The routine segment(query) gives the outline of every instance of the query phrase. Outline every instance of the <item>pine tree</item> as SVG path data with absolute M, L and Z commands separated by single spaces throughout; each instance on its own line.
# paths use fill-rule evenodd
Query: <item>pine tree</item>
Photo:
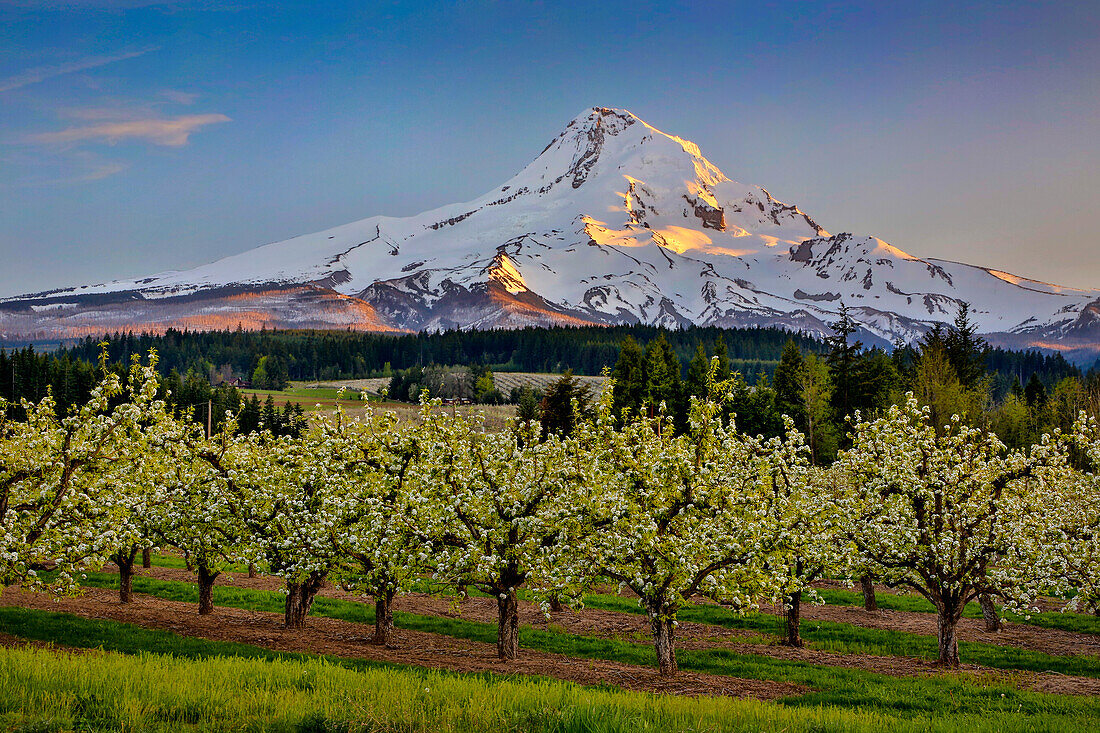
M 775 399 L 776 409 L 782 414 L 786 414 L 792 418 L 800 429 L 805 430 L 806 418 L 799 380 L 804 361 L 803 353 L 794 340 L 790 339 L 785 346 L 774 376 L 773 384 L 776 395 Z
M 976 334 L 976 325 L 969 320 L 969 302 L 960 302 L 959 310 L 954 323 L 954 327 L 944 335 L 945 352 L 963 386 L 967 389 L 975 389 L 986 375 L 985 360 L 990 349 L 988 343 Z
M 839 419 L 850 414 L 854 411 L 859 386 L 858 364 L 863 344 L 858 340 L 852 341 L 852 336 L 858 331 L 858 324 L 850 317 L 847 307 L 842 304 L 839 320 L 830 325 L 834 334 L 826 340 L 829 350 L 826 358 L 833 389 L 830 403 Z
M 678 422 L 682 416 L 681 403 L 682 394 L 681 363 L 663 333 L 648 344 L 645 354 L 646 375 L 645 388 L 645 402 L 656 411 L 663 402 L 669 414 L 676 415 Z
M 539 408 L 543 436 L 553 433 L 562 436 L 567 436 L 572 434 L 577 422 L 591 411 L 591 399 L 589 387 L 574 376 L 572 370 L 567 370 L 559 379 L 548 386 Z
M 530 385 L 524 384 L 518 391 L 516 402 L 516 417 L 523 422 L 529 422 L 538 419 L 539 415 L 539 399 L 535 392 Z
M 1025 400 L 1029 408 L 1034 408 L 1043 407 L 1047 401 L 1047 392 L 1045 387 L 1039 378 L 1037 372 L 1032 374 L 1024 390 L 1024 394 Z
M 633 413 L 640 409 L 645 400 L 646 374 L 646 355 L 636 340 L 628 335 L 620 345 L 619 355 L 611 374 L 614 384 L 612 399 L 614 412 L 617 418 L 621 418 L 623 409 Z
M 716 339 L 714 349 L 714 354 L 718 359 L 718 366 L 715 376 L 716 381 L 720 382 L 731 378 L 732 372 L 728 350 L 723 334 L 719 333 Z
M 684 392 L 686 397 L 697 397 L 702 398 L 707 396 L 707 378 L 710 364 L 703 346 L 700 342 L 688 366 L 684 384 Z

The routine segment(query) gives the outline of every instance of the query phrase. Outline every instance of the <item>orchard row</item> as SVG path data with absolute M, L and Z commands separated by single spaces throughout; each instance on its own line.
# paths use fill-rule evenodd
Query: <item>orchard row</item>
M 403 420 L 389 412 L 323 415 L 300 437 L 238 432 L 231 414 L 220 432 L 208 438 L 192 423 L 174 418 L 158 395 L 155 364 L 134 363 L 124 377 L 106 370 L 86 405 L 60 416 L 51 398 L 21 405 L 26 421 L 11 420 L 0 401 L 0 582 L 65 591 L 78 589 L 81 572 L 113 560 L 120 567 L 121 599 L 128 602 L 135 558 L 146 547 L 180 549 L 198 573 L 201 613 L 211 613 L 213 581 L 233 563 L 258 564 L 286 581 L 286 626 L 300 627 L 326 581 L 374 598 L 377 643 L 387 643 L 392 627 L 392 600 L 425 579 L 491 594 L 498 602 L 498 654 L 506 660 L 518 654 L 518 593 L 525 588 L 547 610 L 560 604 L 579 605 L 591 584 L 613 582 L 634 592 L 650 618 L 662 675 L 676 673 L 674 638 L 678 610 L 694 596 L 705 596 L 737 612 L 780 601 L 787 609 L 786 643 L 799 645 L 799 607 L 817 579 L 869 577 L 925 596 L 939 612 L 940 663 L 958 665 L 956 626 L 971 599 L 1025 611 L 1042 594 L 1063 594 L 1077 607 L 1094 611 L 1100 599 L 1100 480 L 1080 467 L 1100 465 L 1100 430 L 1083 416 L 1069 435 L 1056 433 L 1025 449 L 1009 450 L 992 434 L 954 420 L 938 426 L 912 397 L 873 420 L 855 419 L 851 445 L 828 469 L 813 466 L 803 437 L 788 419 L 783 436 L 764 439 L 739 432 L 724 403 L 731 384 L 709 376 L 707 399 L 692 399 L 686 431 L 648 413 L 614 415 L 610 394 L 568 436 L 542 435 L 537 424 L 517 420 L 502 432 L 487 432 L 481 422 L 425 401 L 417 419 Z

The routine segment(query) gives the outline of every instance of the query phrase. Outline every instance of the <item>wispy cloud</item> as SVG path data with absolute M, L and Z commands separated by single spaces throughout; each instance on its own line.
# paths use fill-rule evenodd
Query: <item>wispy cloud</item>
M 54 132 L 40 133 L 30 136 L 28 141 L 44 144 L 56 144 L 86 141 L 103 141 L 111 144 L 127 139 L 142 139 L 157 145 L 176 147 L 186 145 L 192 133 L 209 124 L 232 121 L 227 115 L 216 113 L 161 118 L 135 119 L 81 127 L 74 127 Z
M 199 94 L 185 92 L 177 90 L 168 89 L 160 92 L 160 96 L 167 100 L 176 104 L 185 105 L 191 105 L 199 98 Z
M 97 181 L 125 171 L 130 166 L 119 161 L 102 159 L 96 156 L 84 154 L 78 157 L 79 170 L 72 175 L 64 178 L 48 181 L 48 185 L 69 184 L 76 184 Z
M 104 157 L 93 151 L 72 150 L 64 151 L 31 151 L 7 150 L 0 156 L 0 166 L 8 175 L 0 177 L 0 189 L 49 187 L 89 183 L 102 180 L 123 172 L 131 167 L 129 163 Z
M 155 47 L 148 47 L 142 49 L 111 55 L 92 56 L 61 64 L 41 66 L 29 69 L 8 79 L 0 80 L 0 93 L 10 91 L 41 82 L 54 77 L 99 67 L 140 56 L 159 49 Z

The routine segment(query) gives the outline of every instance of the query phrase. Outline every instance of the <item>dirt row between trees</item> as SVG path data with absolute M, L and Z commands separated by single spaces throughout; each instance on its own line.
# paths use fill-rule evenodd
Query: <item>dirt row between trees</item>
M 669 694 L 723 696 L 770 700 L 804 694 L 808 689 L 791 683 L 744 679 L 682 671 L 672 680 L 661 679 L 655 668 L 598 660 L 580 659 L 523 648 L 519 659 L 506 663 L 497 660 L 495 645 L 458 639 L 433 633 L 396 629 L 391 647 L 375 647 L 368 643 L 374 627 L 330 618 L 311 617 L 303 629 L 289 630 L 283 627 L 281 614 L 218 607 L 213 615 L 199 616 L 194 604 L 163 600 L 137 593 L 130 604 L 119 604 L 116 592 L 109 589 L 88 588 L 82 597 L 70 598 L 6 588 L 0 596 L 0 604 L 79 615 L 86 618 L 120 621 L 186 636 L 243 643 L 280 651 L 330 655 L 459 672 L 490 672 L 500 675 L 535 675 L 588 685 L 612 685 L 630 690 Z M 22 644 L 26 641 L 5 633 L 0 636 L 0 645 Z
M 981 619 L 963 618 L 959 624 L 959 640 L 1020 648 L 1058 656 L 1087 655 L 1100 656 L 1100 636 L 1077 633 L 1006 621 L 1001 632 L 987 632 Z M 571 634 L 651 642 L 651 631 L 647 617 L 637 614 L 586 608 L 578 612 L 552 613 L 549 620 L 535 604 L 520 601 L 520 624 L 543 629 L 553 626 Z M 850 656 L 809 649 L 793 649 L 743 641 L 760 638 L 759 632 L 681 621 L 676 628 L 676 644 L 679 649 L 701 649 L 722 648 L 834 666 L 854 666 L 839 661 Z M 824 605 L 819 607 L 805 602 L 802 606 L 803 623 L 810 626 L 815 620 L 847 623 L 861 627 L 936 637 L 937 633 L 936 615 L 929 613 L 883 610 L 868 612 L 860 607 Z M 494 599 L 472 597 L 457 603 L 454 599 L 415 593 L 394 598 L 394 611 L 462 619 L 497 624 L 497 608 Z M 861 666 L 872 671 L 895 675 L 900 666 L 903 674 L 919 674 L 931 667 L 930 663 L 906 657 L 876 657 L 868 655 Z M 278 592 L 283 586 L 281 579 L 271 576 L 249 578 L 241 573 L 219 576 L 217 584 Z M 157 579 L 194 583 L 194 575 L 184 569 L 154 567 L 140 570 L 141 574 Z M 369 602 L 359 595 L 343 592 L 328 584 L 319 595 L 357 602 Z M 776 632 L 781 632 L 781 609 L 765 607 L 761 611 L 776 613 Z
M 429 633 L 398 629 L 388 651 L 397 655 L 388 661 L 460 671 L 496 671 L 543 674 L 588 684 L 605 682 L 633 689 L 664 690 L 658 687 L 634 687 L 613 680 L 625 670 L 647 684 L 661 684 L 655 669 L 577 659 L 522 648 L 518 668 L 497 661 L 494 646 Z M 858 669 L 897 677 L 942 674 L 932 661 L 910 657 L 844 653 L 805 648 L 792 648 L 757 641 L 761 635 L 755 631 L 732 629 L 703 623 L 681 622 L 676 629 L 676 647 L 685 650 L 727 650 L 825 666 Z M 648 621 L 643 615 L 597 609 L 552 613 L 548 620 L 535 604 L 520 602 L 520 623 L 534 628 L 602 638 L 612 638 L 641 643 L 653 643 Z M 1055 655 L 1052 647 L 1065 648 L 1067 654 L 1093 653 L 1098 637 L 1011 623 L 1004 631 L 992 634 L 984 631 L 981 620 L 969 620 L 961 629 L 961 639 L 1005 645 L 1022 645 Z M 827 606 L 803 606 L 807 625 L 818 619 L 935 636 L 935 615 L 896 611 L 865 612 L 862 608 Z M 420 594 L 411 594 L 394 598 L 394 611 L 496 624 L 497 610 L 494 599 L 474 597 L 463 600 Z M 1010 679 L 1019 686 L 1040 691 L 1070 694 L 1100 694 L 1100 679 L 1001 670 L 965 663 L 961 670 Z M 365 645 L 374 628 L 363 625 L 311 616 L 304 631 L 310 634 L 317 624 L 350 624 L 359 642 L 346 649 L 317 647 L 316 653 L 369 658 L 379 648 Z M 605 664 L 613 664 L 612 678 L 596 677 L 592 683 L 558 674 L 556 663 L 547 669 L 541 661 L 527 664 L 543 656 L 594 670 Z M 275 592 L 282 588 L 281 579 L 271 576 L 248 577 L 244 574 L 222 574 L 215 584 Z M 183 569 L 155 567 L 135 571 L 154 579 L 194 583 L 193 574 Z M 484 655 L 489 667 L 466 668 L 445 661 L 455 648 L 467 650 L 458 655 Z M 370 603 L 369 599 L 327 585 L 319 595 L 348 601 Z M 289 637 L 296 633 L 282 630 L 281 616 L 267 613 L 264 623 Z M 119 607 L 116 592 L 103 589 L 96 591 L 101 601 Z M 174 603 L 184 617 L 199 619 L 195 605 Z M 213 617 L 250 613 L 218 606 Z M 223 638 L 276 648 L 263 640 L 251 641 L 231 635 Z M 161 600 L 142 596 L 145 606 L 155 607 Z M 144 626 L 141 613 L 127 620 Z M 682 692 L 677 694 L 732 694 L 724 692 Z M 425 649 L 440 650 L 435 657 L 423 655 Z M 18 598 L 8 601 L 3 602 L 22 606 Z M 751 691 L 739 696 L 762 697 Z M 1083 637 L 1082 645 L 1074 646 L 1076 638 Z M 286 650 L 310 652 L 313 648 Z M 167 627 L 184 635 L 189 632 Z M 785 692 L 772 697 L 799 693 Z

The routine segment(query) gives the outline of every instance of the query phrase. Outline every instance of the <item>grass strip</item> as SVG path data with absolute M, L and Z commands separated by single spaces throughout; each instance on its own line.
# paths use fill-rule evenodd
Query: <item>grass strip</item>
M 815 691 L 790 701 L 794 705 L 838 705 L 912 716 L 936 716 L 940 710 L 956 710 L 967 713 L 1002 709 L 1009 704 L 1023 711 L 1068 713 L 1079 712 L 1100 717 L 1100 699 L 1045 695 L 1020 690 L 1001 676 L 964 673 L 911 678 L 898 678 L 857 669 L 824 666 L 754 654 L 741 654 L 728 649 L 680 650 L 677 655 L 682 669 L 754 679 L 788 681 L 812 687 Z M 653 667 L 657 664 L 652 645 L 613 639 L 574 635 L 524 626 L 519 635 L 523 647 L 575 657 L 608 660 Z M 497 630 L 494 624 L 397 612 L 393 616 L 398 627 L 494 644 Z M 218 605 L 259 611 L 282 612 L 284 598 L 280 593 L 216 585 L 213 598 Z M 312 609 L 315 615 L 372 625 L 374 617 L 372 604 L 318 597 Z M 197 588 L 194 584 L 136 577 L 133 590 L 164 599 L 197 603 Z M 1023 661 L 1034 663 L 1038 657 L 1067 666 L 1089 660 L 1076 657 L 1053 657 L 1031 653 Z M 87 584 L 113 588 L 118 578 L 108 573 L 89 574 Z M 866 630 L 846 624 L 855 635 Z M 630 598 L 617 600 L 631 604 Z
M 1087 614 L 1060 611 L 1036 613 L 1025 616 L 1001 609 L 1002 617 L 1008 621 L 1077 633 L 1100 634 L 1100 617 Z M 878 593 L 876 599 L 880 609 L 932 614 L 936 613 L 934 606 L 926 599 L 918 595 L 905 595 Z M 854 591 L 828 589 L 817 591 L 827 605 L 863 607 L 863 594 Z M 965 609 L 964 616 L 968 618 L 983 618 L 979 604 L 972 602 Z
M 242 730 L 334 731 L 343 730 L 418 731 L 702 731 L 737 730 L 842 731 L 1012 731 L 1094 729 L 1100 718 L 1096 700 L 1019 692 L 998 681 L 967 675 L 897 680 L 854 670 L 834 670 L 837 683 L 832 689 L 774 704 L 718 698 L 686 699 L 593 688 L 536 678 L 506 678 L 381 666 L 369 662 L 276 652 L 243 644 L 190 638 L 119 622 L 11 607 L 0 607 L 0 630 L 46 641 L 52 640 L 76 646 L 90 644 L 138 656 L 130 660 L 112 655 L 65 655 L 43 650 L 0 649 L 0 727 L 27 730 Z M 684 652 L 683 666 L 723 668 L 739 654 Z M 821 679 L 813 665 L 786 664 L 790 677 Z
M 408 669 L 354 669 L 321 659 L 261 658 L 226 654 L 223 642 L 205 642 L 209 655 L 190 659 L 139 651 L 146 638 L 132 633 L 117 622 L 82 620 L 100 626 L 99 635 L 128 639 L 136 645 L 134 654 L 71 655 L 48 649 L 0 648 L 0 729 L 27 731 L 179 731 L 385 731 L 459 733 L 530 731 L 534 733 L 608 733 L 715 730 L 872 731 L 890 727 L 905 731 L 919 728 L 870 711 L 789 709 L 757 701 L 722 698 L 690 699 L 593 688 L 538 678 L 507 679 Z M 1027 720 L 1021 713 L 1007 715 L 1020 730 Z M 1073 724 L 1081 720 L 1052 715 L 1050 722 Z M 940 730 L 958 730 L 970 720 L 960 720 Z M 55 621 L 63 614 L 36 613 Z

